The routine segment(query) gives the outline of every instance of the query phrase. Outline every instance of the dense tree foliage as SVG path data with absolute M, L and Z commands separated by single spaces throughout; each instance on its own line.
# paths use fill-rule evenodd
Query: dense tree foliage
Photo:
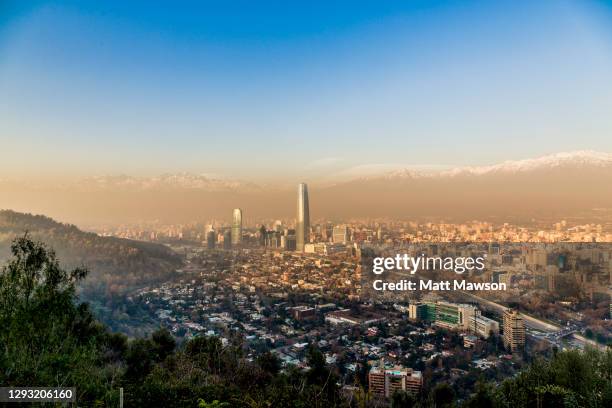
M 549 360 L 537 360 L 527 369 L 522 372 L 515 378 L 505 381 L 497 391 L 496 396 L 498 406 L 509 407 L 608 407 L 612 406 L 612 350 L 604 353 L 591 349 L 582 352 L 576 350 L 559 352 Z
M 11 248 L 13 257 L 0 274 L 0 332 L 0 385 L 76 386 L 82 400 L 110 403 L 114 399 L 112 390 L 117 386 L 117 370 L 113 364 L 111 351 L 116 340 L 105 332 L 104 328 L 94 320 L 85 304 L 75 305 L 75 286 L 86 274 L 85 270 L 77 269 L 67 272 L 60 267 L 54 253 L 42 245 L 34 242 L 27 237 L 14 240 Z

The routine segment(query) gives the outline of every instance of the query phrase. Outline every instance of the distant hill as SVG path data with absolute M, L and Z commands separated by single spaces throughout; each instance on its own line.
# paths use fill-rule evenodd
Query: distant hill
M 142 285 L 167 278 L 183 263 L 179 256 L 163 245 L 110 237 L 102 237 L 95 234 L 79 230 L 76 226 L 57 222 L 45 216 L 20 213 L 8 210 L 0 210 L 0 261 L 4 262 L 9 256 L 11 243 L 14 238 L 27 232 L 32 238 L 42 241 L 55 250 L 64 267 L 70 268 L 84 265 L 90 272 L 86 280 L 88 286 L 103 286 L 107 290 L 115 292 L 125 288 Z

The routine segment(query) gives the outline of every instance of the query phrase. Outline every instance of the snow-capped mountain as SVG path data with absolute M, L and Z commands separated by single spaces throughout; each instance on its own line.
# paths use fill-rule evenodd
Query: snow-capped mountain
M 553 169 L 569 167 L 612 167 L 612 154 L 610 153 L 585 150 L 580 151 L 568 152 L 563 152 L 547 155 L 542 157 L 522 160 L 507 161 L 497 164 L 485 166 L 469 166 L 438 170 L 428 170 L 428 171 L 409 169 L 403 169 L 390 172 L 382 176 L 390 179 L 397 178 L 444 177 L 452 177 L 469 175 L 478 176 L 497 174 L 502 174 L 523 173 L 538 170 Z
M 342 215 L 350 211 L 356 215 L 412 217 L 425 215 L 437 217 L 524 216 L 538 214 L 576 214 L 597 209 L 612 209 L 612 154 L 589 151 L 579 151 L 568 153 L 558 153 L 538 158 L 505 162 L 495 165 L 476 167 L 464 167 L 436 170 L 422 170 L 406 169 L 335 184 L 311 195 L 324 203 L 336 203 L 342 208 L 334 209 L 334 214 Z
M 82 180 L 77 183 L 78 187 L 86 189 L 131 190 L 131 191 L 152 190 L 197 190 L 210 192 L 223 191 L 250 191 L 257 190 L 258 186 L 252 183 L 220 178 L 203 174 L 179 173 L 174 174 L 164 174 L 159 176 L 149 177 L 136 177 L 127 175 L 109 176 L 100 176 L 90 177 Z

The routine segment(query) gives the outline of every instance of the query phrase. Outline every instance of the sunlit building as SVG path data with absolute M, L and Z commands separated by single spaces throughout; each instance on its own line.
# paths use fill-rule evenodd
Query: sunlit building
M 503 320 L 503 339 L 505 348 L 513 353 L 523 349 L 525 343 L 525 325 L 522 316 L 515 310 L 509 310 L 504 311 Z
M 469 317 L 469 330 L 478 335 L 482 337 L 487 338 L 491 335 L 495 335 L 499 334 L 499 326 L 498 322 L 492 319 L 486 317 L 479 314 L 477 314 Z
M 304 183 L 300 183 L 298 187 L 297 219 L 296 232 L 296 251 L 304 251 L 304 245 L 310 241 L 310 227 L 309 206 L 309 202 L 307 185 Z
M 423 384 L 423 377 L 421 372 L 399 366 L 396 366 L 390 369 L 386 369 L 381 361 L 380 366 L 375 366 L 371 368 L 368 377 L 370 390 L 373 394 L 390 398 L 397 392 L 406 392 L 414 395 L 419 393 Z
M 238 208 L 233 210 L 231 233 L 231 244 L 235 246 L 240 244 L 242 239 L 242 210 Z

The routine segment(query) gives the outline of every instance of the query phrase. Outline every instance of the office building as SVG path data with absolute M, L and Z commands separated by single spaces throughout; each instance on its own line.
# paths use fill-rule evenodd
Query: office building
M 297 217 L 296 230 L 296 247 L 297 251 L 304 251 L 304 245 L 310 241 L 310 224 L 309 201 L 307 185 L 304 183 L 300 183 L 298 187 Z
M 420 303 L 410 303 L 408 307 L 408 319 L 415 321 L 427 320 L 427 305 Z
M 281 233 L 273 230 L 269 230 L 271 231 L 266 231 L 265 236 L 265 246 L 269 248 L 280 248 L 281 246 Z
M 440 327 L 456 330 L 470 330 L 483 336 L 488 337 L 490 331 L 498 332 L 498 322 L 480 315 L 480 311 L 475 306 L 467 304 L 459 304 L 437 300 L 426 300 L 428 301 L 411 303 L 408 307 L 408 319 L 416 321 L 428 321 Z
M 437 316 L 436 313 L 436 302 L 432 301 L 429 301 L 424 303 L 424 311 L 422 319 L 429 322 L 433 322 L 435 321 Z
M 333 242 L 339 244 L 346 244 L 348 241 L 348 227 L 346 226 L 337 226 L 333 227 Z
M 266 245 L 267 234 L 267 230 L 265 226 L 263 225 L 261 225 L 258 232 L 258 238 L 259 244 L 261 247 L 265 247 Z
M 232 248 L 231 236 L 231 232 L 232 231 L 228 230 L 224 232 L 223 237 L 223 249 L 224 249 L 228 250 Z
M 231 230 L 231 245 L 236 246 L 240 244 L 242 240 L 242 211 L 239 207 L 233 210 Z
M 206 236 L 207 238 L 207 248 L 210 249 L 214 249 L 216 245 L 216 234 L 215 230 L 212 230 L 208 231 Z
M 457 304 L 441 301 L 436 302 L 435 324 L 441 327 L 452 329 L 469 329 L 470 318 L 477 314 L 477 309 L 471 305 Z
M 286 229 L 281 237 L 281 246 L 283 249 L 292 251 L 296 250 L 296 241 L 295 230 L 291 229 Z
M 477 314 L 469 317 L 469 330 L 474 333 L 484 338 L 488 338 L 491 334 L 495 335 L 499 334 L 499 323 L 492 319 L 486 317 L 479 314 Z

